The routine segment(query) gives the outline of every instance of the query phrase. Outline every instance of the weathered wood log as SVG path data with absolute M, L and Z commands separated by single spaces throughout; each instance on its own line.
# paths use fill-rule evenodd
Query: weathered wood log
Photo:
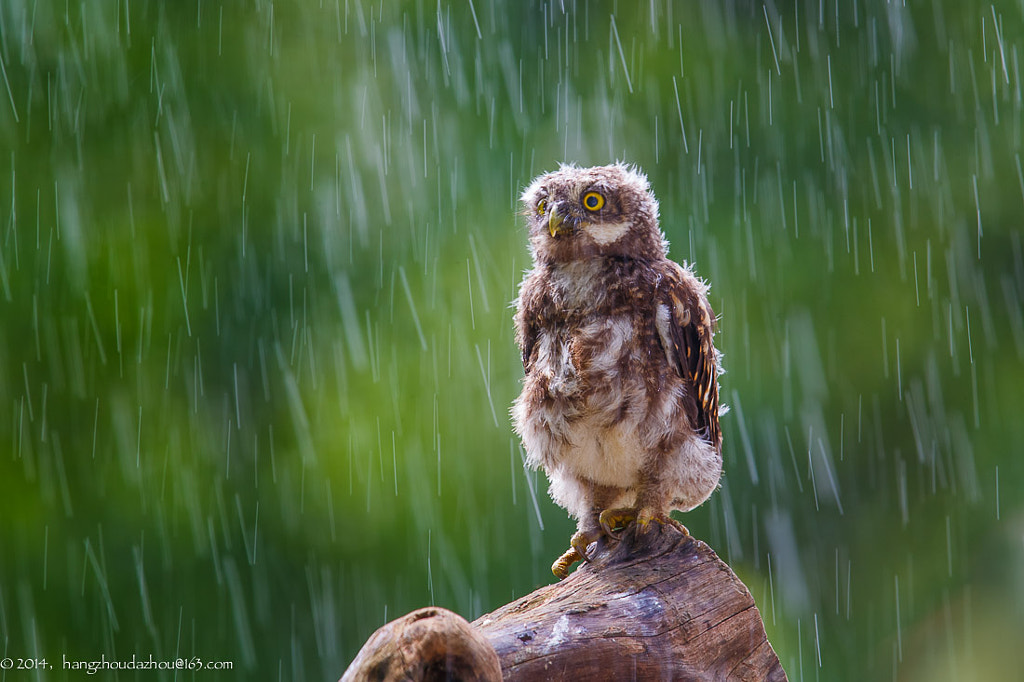
M 544 587 L 473 622 L 496 649 L 505 679 L 590 680 L 644 679 L 726 680 L 786 680 L 785 674 L 767 639 L 761 617 L 748 590 L 725 563 L 705 544 L 671 526 L 653 526 L 647 534 L 637 535 L 631 526 L 621 542 L 598 548 L 593 558 L 560 583 Z
M 461 628 L 447 628 L 443 642 L 454 652 L 463 651 L 462 637 L 482 638 L 492 647 L 500 664 L 500 675 L 507 680 L 760 680 L 781 681 L 788 679 L 767 639 L 761 617 L 747 588 L 707 545 L 670 526 L 655 526 L 643 535 L 628 528 L 620 542 L 602 540 L 592 552 L 592 558 L 561 583 L 545 586 Z M 374 660 L 377 670 L 398 670 L 392 663 L 382 667 L 381 652 L 371 655 L 367 650 L 378 646 L 381 633 L 391 628 L 390 638 L 407 640 L 412 633 L 395 634 L 404 628 L 399 618 L 376 632 L 353 662 L 343 680 L 446 679 L 414 676 L 388 677 L 375 674 L 365 663 Z M 451 674 L 447 679 L 493 679 L 493 668 L 474 677 Z

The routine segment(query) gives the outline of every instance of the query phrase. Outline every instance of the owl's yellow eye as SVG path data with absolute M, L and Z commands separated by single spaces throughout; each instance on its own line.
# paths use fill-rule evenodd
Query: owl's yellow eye
M 605 198 L 598 192 L 591 191 L 584 194 L 582 202 L 585 208 L 589 211 L 595 212 L 600 210 L 605 205 Z
M 536 210 L 537 214 L 541 216 L 545 214 L 546 210 L 546 200 L 542 199 L 538 204 Z

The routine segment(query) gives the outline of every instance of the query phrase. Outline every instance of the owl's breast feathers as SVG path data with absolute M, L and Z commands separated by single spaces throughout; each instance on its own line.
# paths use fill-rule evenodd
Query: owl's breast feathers
M 523 282 L 516 314 L 516 335 L 526 372 L 523 400 L 537 408 L 556 412 L 569 421 L 588 417 L 608 425 L 647 413 L 655 401 L 664 404 L 668 391 L 680 402 L 678 413 L 685 414 L 691 431 L 719 450 L 721 439 L 718 421 L 717 355 L 712 342 L 715 317 L 706 298 L 706 286 L 688 270 L 667 259 L 652 262 L 622 259 L 598 259 L 551 267 L 539 266 Z

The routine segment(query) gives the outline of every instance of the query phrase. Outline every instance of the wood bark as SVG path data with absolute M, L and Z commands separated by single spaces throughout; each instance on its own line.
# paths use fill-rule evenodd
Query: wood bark
M 409 665 L 410 645 L 385 652 L 380 647 L 380 642 L 417 639 L 404 621 L 424 609 L 381 627 L 365 645 L 342 680 L 425 680 L 429 679 L 514 680 L 787 680 L 786 675 L 766 636 L 761 617 L 747 588 L 708 546 L 671 525 L 653 525 L 646 534 L 637 534 L 633 527 L 626 530 L 621 541 L 603 540 L 591 550 L 591 559 L 563 581 L 539 589 L 468 624 L 450 611 L 445 613 L 461 622 L 457 628 L 447 621 L 436 630 L 421 618 L 413 621 L 429 631 L 433 642 L 441 642 L 440 648 L 420 647 L 432 656 L 434 676 L 381 676 L 380 671 L 425 669 L 422 665 Z M 442 661 L 466 660 L 464 639 L 486 644 L 500 664 L 498 677 L 486 653 L 472 649 L 479 662 L 457 671 Z M 405 667 L 381 663 L 401 648 Z M 463 674 L 472 668 L 474 677 Z M 373 670 L 365 664 L 376 661 Z

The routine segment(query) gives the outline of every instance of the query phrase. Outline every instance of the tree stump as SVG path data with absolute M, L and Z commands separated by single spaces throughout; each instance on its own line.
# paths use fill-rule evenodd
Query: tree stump
M 437 641 L 445 642 L 444 650 L 432 650 L 434 676 L 380 675 L 381 671 L 420 668 L 381 663 L 396 653 L 381 651 L 380 642 L 406 640 L 413 636 L 404 620 L 427 610 L 423 609 L 382 627 L 366 643 L 342 680 L 497 679 L 489 657 L 482 652 L 471 676 L 464 673 L 470 668 L 445 667 L 444 660 L 465 661 L 466 640 L 488 642 L 500 664 L 500 676 L 506 680 L 787 680 L 786 675 L 767 638 L 761 617 L 747 588 L 707 545 L 670 525 L 654 525 L 647 534 L 637 534 L 631 526 L 619 542 L 602 540 L 592 552 L 592 557 L 564 581 L 543 587 L 468 624 L 454 626 L 447 620 L 436 624 L 446 633 L 438 640 L 428 621 L 416 620 Z M 376 660 L 374 669 L 366 664 Z

